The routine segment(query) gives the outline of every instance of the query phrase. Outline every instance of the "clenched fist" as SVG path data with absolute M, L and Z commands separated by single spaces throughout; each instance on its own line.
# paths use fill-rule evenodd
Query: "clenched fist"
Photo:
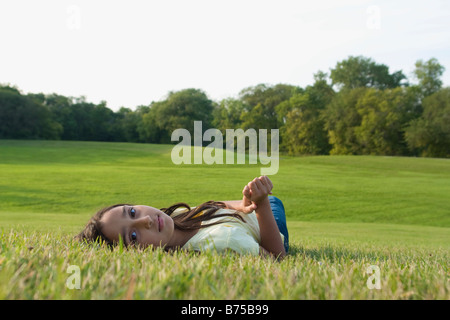
M 252 204 L 256 205 L 256 206 L 268 197 L 269 194 L 272 194 L 273 185 L 270 179 L 266 176 L 261 176 L 250 181 L 244 188 L 243 191 L 244 198 L 243 201 L 247 201 L 248 207 Z

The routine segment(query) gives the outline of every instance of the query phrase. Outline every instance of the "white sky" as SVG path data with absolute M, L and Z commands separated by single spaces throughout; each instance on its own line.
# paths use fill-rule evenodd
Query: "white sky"
M 244 88 L 262 83 L 272 84 L 283 83 L 304 87 L 313 83 L 313 74 L 320 70 L 327 72 L 350 55 L 362 55 L 389 66 L 391 72 L 402 70 L 411 81 L 414 64 L 418 59 L 427 60 L 434 57 L 447 69 L 442 78 L 445 86 L 450 85 L 450 0 L 395 1 L 317 0 L 308 2 L 299 0 L 109 0 L 72 1 L 62 0 L 0 0 L 0 83 L 15 85 L 25 93 L 56 93 L 68 96 L 85 96 L 89 102 L 107 101 L 107 106 L 114 110 L 124 106 L 131 108 L 163 99 L 168 92 L 189 88 L 197 88 L 206 92 L 211 99 L 218 101 L 224 98 L 235 96 Z

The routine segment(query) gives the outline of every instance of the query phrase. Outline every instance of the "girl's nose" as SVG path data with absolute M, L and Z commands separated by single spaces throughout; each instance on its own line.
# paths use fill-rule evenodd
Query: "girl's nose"
M 148 229 L 150 229 L 153 223 L 152 218 L 151 220 L 150 216 L 144 216 L 140 218 L 135 220 L 135 224 L 138 225 L 142 226 Z

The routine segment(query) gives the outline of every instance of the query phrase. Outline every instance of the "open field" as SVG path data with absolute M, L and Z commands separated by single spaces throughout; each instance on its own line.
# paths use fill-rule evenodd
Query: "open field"
M 265 258 L 229 255 L 180 253 L 168 254 L 160 250 L 128 251 L 118 248 L 112 252 L 103 248 L 86 248 L 71 240 L 93 213 L 103 206 L 124 202 L 162 207 L 181 201 L 194 205 L 207 200 L 226 200 L 239 199 L 244 185 L 260 173 L 260 165 L 173 165 L 170 156 L 172 146 L 142 144 L 56 141 L 0 141 L 0 299 L 121 299 L 125 298 L 168 299 L 450 299 L 450 199 L 450 160 L 441 159 L 360 156 L 281 157 L 278 175 L 271 176 L 274 186 L 274 194 L 283 200 L 286 208 L 292 251 L 285 260 L 278 262 Z M 79 266 L 81 271 L 81 289 L 69 289 L 66 285 L 69 265 Z M 369 289 L 367 282 L 372 273 L 366 270 L 372 266 L 379 269 L 381 289 Z

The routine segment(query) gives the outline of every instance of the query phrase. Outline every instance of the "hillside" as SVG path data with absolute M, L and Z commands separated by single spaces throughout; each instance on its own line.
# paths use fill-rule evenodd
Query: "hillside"
M 3 224 L 26 223 L 31 219 L 45 226 L 67 224 L 78 229 L 95 211 L 103 206 L 122 202 L 145 204 L 157 207 L 162 207 L 181 201 L 194 205 L 207 200 L 227 200 L 240 198 L 242 188 L 247 182 L 260 174 L 261 165 L 231 165 L 174 165 L 171 160 L 172 145 L 160 145 L 125 143 L 0 140 L 0 218 Z M 274 184 L 274 194 L 284 201 L 289 221 L 370 222 L 381 224 L 399 224 L 450 227 L 450 160 L 422 158 L 359 156 L 288 157 L 283 155 L 280 160 L 278 173 L 271 177 Z

